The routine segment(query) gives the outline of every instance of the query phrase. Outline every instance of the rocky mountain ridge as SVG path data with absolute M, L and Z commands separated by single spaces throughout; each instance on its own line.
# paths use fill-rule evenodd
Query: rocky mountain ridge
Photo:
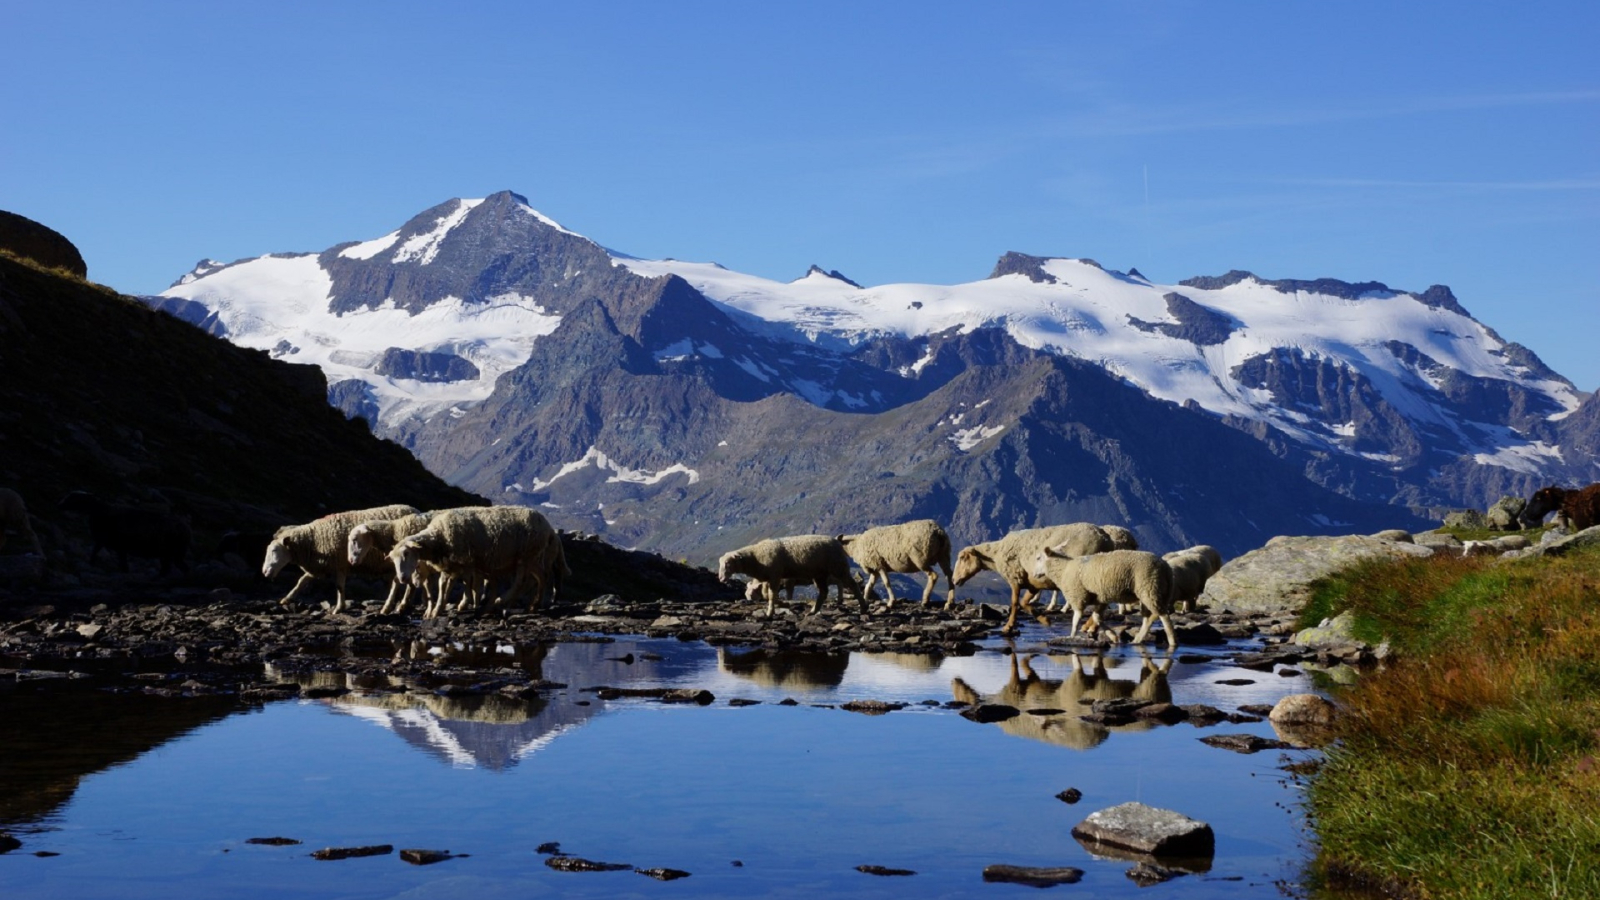
M 1596 401 L 1470 316 L 1446 287 L 1410 294 L 1372 282 L 1265 280 L 1241 271 L 1164 286 L 1087 261 L 1005 254 L 989 279 L 961 286 L 893 285 L 866 288 L 819 266 L 786 285 L 703 264 L 630 258 L 563 228 L 508 191 L 481 200 L 444 202 L 381 238 L 308 253 L 202 265 L 152 302 L 240 343 L 322 366 L 335 404 L 413 450 L 435 473 L 497 500 L 542 504 L 553 520 L 701 562 L 747 538 L 781 532 L 849 530 L 913 515 L 936 515 L 966 541 L 1068 516 L 1131 525 L 1155 548 L 1197 541 L 1248 548 L 1275 534 L 1404 525 L 1414 509 L 1470 505 L 1597 473 Z

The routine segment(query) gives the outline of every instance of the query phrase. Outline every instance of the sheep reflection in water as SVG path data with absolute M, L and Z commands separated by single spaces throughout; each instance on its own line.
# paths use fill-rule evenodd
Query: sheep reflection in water
M 809 689 L 837 687 L 842 683 L 850 658 L 849 653 L 820 653 L 812 651 L 791 651 L 758 649 L 742 653 L 731 652 L 726 648 L 718 648 L 718 666 L 722 671 L 749 680 L 762 687 L 778 689 Z
M 1022 714 L 995 724 L 1009 734 L 1081 750 L 1089 750 L 1105 741 L 1112 731 L 1138 731 L 1150 729 L 1155 724 L 1144 720 L 1110 727 L 1080 719 L 1094 700 L 1133 699 L 1171 703 L 1172 695 L 1168 677 L 1174 659 L 1169 655 L 1159 663 L 1143 656 L 1139 680 L 1111 678 L 1104 657 L 1098 653 L 1087 659 L 1074 653 L 1069 656 L 1069 673 L 1062 679 L 1040 678 L 1031 665 L 1036 657 L 1020 658 L 1013 655 L 1009 680 L 997 693 L 983 694 L 959 677 L 952 680 L 953 698 L 966 704 L 994 704 L 1011 706 L 1021 710 Z

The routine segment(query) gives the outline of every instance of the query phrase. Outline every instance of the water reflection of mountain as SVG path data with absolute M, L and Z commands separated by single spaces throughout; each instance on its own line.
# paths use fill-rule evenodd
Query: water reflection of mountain
M 763 687 L 779 689 L 807 689 L 839 686 L 842 682 L 850 660 L 849 653 L 824 653 L 805 651 L 757 649 L 742 652 L 735 652 L 723 647 L 718 649 L 718 666 L 725 672 L 747 679 Z
M 281 676 L 307 686 L 350 688 L 353 692 L 326 701 L 334 712 L 359 718 L 385 728 L 428 755 L 453 766 L 503 771 L 606 710 L 603 703 L 578 704 L 593 697 L 579 692 L 583 686 L 666 683 L 704 667 L 687 647 L 652 644 L 648 650 L 630 640 L 601 643 L 565 643 L 529 646 L 469 647 L 460 645 L 414 644 L 396 648 L 397 659 L 435 658 L 442 667 L 458 666 L 481 670 L 517 667 L 532 679 L 569 685 L 525 700 L 500 694 L 447 696 L 430 690 L 399 690 L 401 683 L 374 684 L 370 677 L 337 672 L 285 673 Z
M 1172 696 L 1168 675 L 1173 662 L 1170 657 L 1159 664 L 1145 657 L 1137 680 L 1112 678 L 1101 655 L 1084 658 L 1075 654 L 1068 656 L 1068 673 L 1061 679 L 1040 678 L 1029 660 L 1012 657 L 1010 678 L 998 692 L 989 695 L 977 691 L 957 676 L 951 683 L 954 699 L 969 704 L 998 704 L 1016 707 L 1022 714 L 996 724 L 1009 734 L 1086 751 L 1104 742 L 1112 731 L 1135 731 L 1151 729 L 1153 722 L 1141 721 L 1110 727 L 1078 718 L 1089 710 L 1085 701 L 1133 698 L 1155 702 L 1171 702 Z
M 14 826 L 40 822 L 73 797 L 80 782 L 88 776 L 126 762 L 202 726 L 219 720 L 241 709 L 235 698 L 201 696 L 179 700 L 133 694 L 113 694 L 88 685 L 27 683 L 0 688 L 0 709 L 6 725 L 0 729 L 0 826 Z

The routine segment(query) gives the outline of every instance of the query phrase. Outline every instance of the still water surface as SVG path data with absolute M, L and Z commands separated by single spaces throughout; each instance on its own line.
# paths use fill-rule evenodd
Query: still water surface
M 1296 790 L 1285 782 L 1280 751 L 1241 755 L 1198 743 L 1205 734 L 1244 732 L 1274 737 L 1268 723 L 1103 728 L 1078 721 L 1079 699 L 1169 692 L 1175 704 L 1206 703 L 1227 711 L 1309 689 L 1306 680 L 1125 650 L 1103 656 L 1037 655 L 1031 679 L 1002 653 L 943 659 L 885 654 L 787 655 L 645 639 L 480 651 L 472 664 L 517 665 L 566 685 L 533 701 L 364 693 L 243 708 L 196 700 L 121 698 L 58 686 L 0 694 L 10 769 L 0 790 L 0 828 L 21 836 L 25 848 L 0 857 L 0 895 L 6 898 L 583 897 L 995 897 L 1026 895 L 1033 888 L 982 882 L 985 865 L 1077 866 L 1084 881 L 1051 890 L 1085 897 L 1277 898 L 1280 880 L 1296 881 L 1307 852 Z M 1210 822 L 1218 838 L 1211 870 L 1142 890 L 1124 875 L 1132 863 L 1090 855 L 1068 832 L 1088 813 L 1134 799 Z M 633 872 L 567 873 L 551 870 L 534 848 L 551 841 L 586 859 L 689 871 L 689 878 L 659 883 Z M 1066 712 L 980 725 L 927 702 L 973 697 Z M 704 687 L 718 698 L 711 706 L 671 705 L 640 699 L 601 701 L 583 687 Z M 314 848 L 372 844 L 468 855 L 420 868 L 391 855 L 338 861 L 313 860 Z M 820 707 L 856 698 L 915 704 L 879 717 Z M 864 864 L 914 870 L 914 876 L 881 878 L 854 870 Z M 247 837 L 292 836 L 300 846 L 251 846 Z M 1084 794 L 1075 806 L 1055 798 L 1070 787 Z M 727 704 L 733 697 L 762 701 L 743 708 Z M 1243 676 L 1253 685 L 1217 684 Z

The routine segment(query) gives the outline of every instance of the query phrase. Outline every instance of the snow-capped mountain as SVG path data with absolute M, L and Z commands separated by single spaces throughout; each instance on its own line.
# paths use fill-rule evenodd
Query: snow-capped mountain
M 567 230 L 504 191 L 482 200 L 451 200 L 422 213 L 388 235 L 311 254 L 276 254 L 224 265 L 207 260 L 152 302 L 232 341 L 324 369 L 334 403 L 409 446 L 436 472 L 482 493 L 560 507 L 586 506 L 582 519 L 597 530 L 617 527 L 616 502 L 643 504 L 667 488 L 705 494 L 707 472 L 740 455 L 730 437 L 702 430 L 763 419 L 747 409 L 786 398 L 794 424 L 826 432 L 839 422 L 869 434 L 896 420 L 926 418 L 941 460 L 988 453 L 1031 414 L 1009 402 L 928 407 L 963 377 L 990 366 L 1062 374 L 1139 406 L 1156 418 L 1184 416 L 1253 437 L 1256 449 L 1290 472 L 1356 500 L 1424 506 L 1482 505 L 1502 493 L 1597 470 L 1590 396 L 1470 316 L 1444 286 L 1413 294 L 1374 283 L 1266 280 L 1244 272 L 1161 285 L 1084 260 L 1005 254 L 989 278 L 958 285 L 897 284 L 865 287 L 817 267 L 793 282 L 775 282 L 706 263 L 634 259 Z M 1187 536 L 1180 504 L 1152 534 L 1158 543 Z M 574 404 L 600 378 L 611 392 L 584 409 Z M 630 536 L 664 541 L 663 528 L 634 523 Z M 1017 510 L 1018 524 L 1044 515 L 1048 500 Z M 713 531 L 672 547 L 716 546 Z M 679 408 L 662 408 L 662 390 L 678 392 Z M 1169 473 L 1149 470 L 1139 476 L 1156 484 Z M 1061 398 L 1037 398 L 1059 415 Z

